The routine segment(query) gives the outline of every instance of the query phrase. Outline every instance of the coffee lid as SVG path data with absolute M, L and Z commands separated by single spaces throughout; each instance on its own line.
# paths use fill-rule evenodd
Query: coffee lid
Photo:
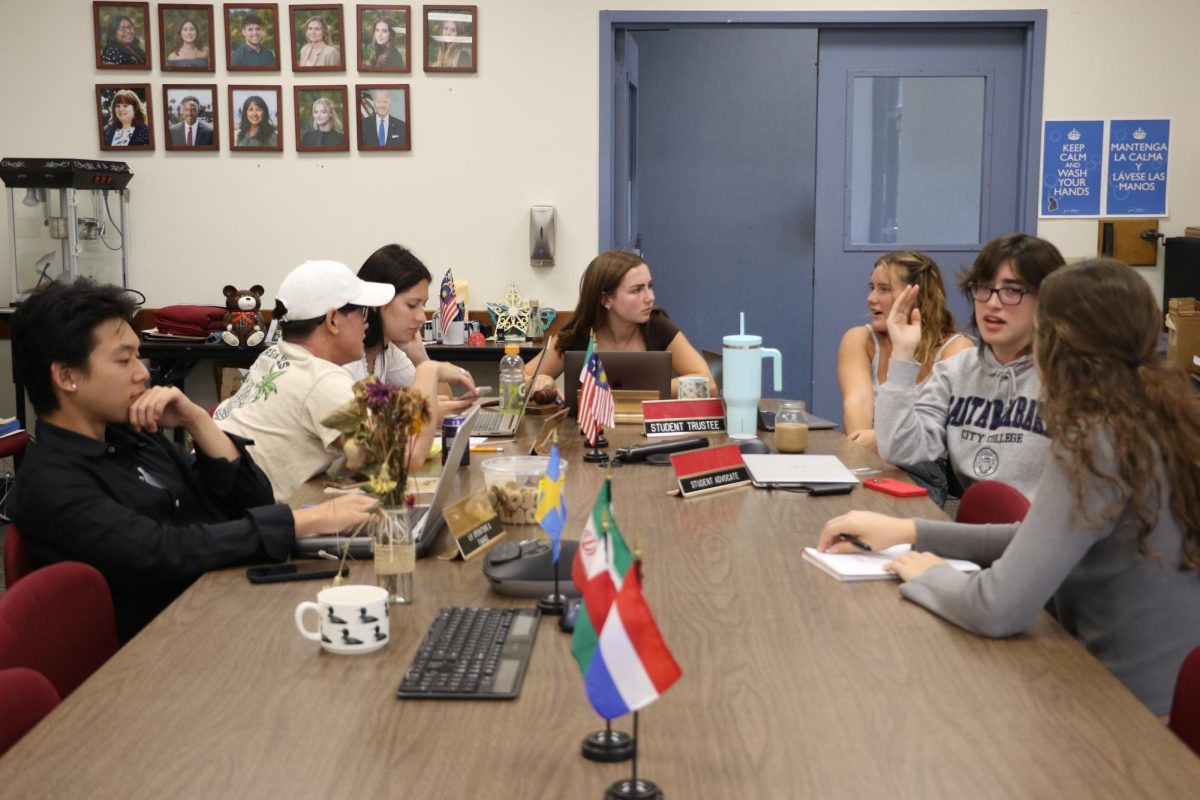
M 731 334 L 723 337 L 723 345 L 727 347 L 750 348 L 762 346 L 762 336 L 746 334 Z

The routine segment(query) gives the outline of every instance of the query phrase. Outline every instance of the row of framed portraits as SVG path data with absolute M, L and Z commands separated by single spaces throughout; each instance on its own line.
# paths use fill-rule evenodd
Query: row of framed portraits
M 293 129 L 297 152 L 349 151 L 352 137 L 360 151 L 411 151 L 411 123 L 408 84 L 359 84 L 354 87 L 355 104 L 350 105 L 347 85 L 293 86 Z M 161 133 L 167 151 L 219 151 L 221 132 L 217 84 L 169 84 L 162 87 L 163 111 Z M 227 87 L 228 124 L 226 130 L 230 151 L 282 152 L 285 135 L 282 86 L 276 85 L 231 85 Z M 100 149 L 108 151 L 155 150 L 151 84 L 96 84 Z
M 350 58 L 346 47 L 354 47 L 359 72 L 411 73 L 412 13 L 410 5 L 356 5 L 357 37 L 347 41 L 342 4 L 288 5 L 286 33 L 276 3 L 225 3 L 220 27 L 214 24 L 214 6 L 195 4 L 158 4 L 160 67 L 163 71 L 215 72 L 217 29 L 223 30 L 226 69 L 230 71 L 280 71 L 280 52 L 288 44 L 294 73 L 344 71 Z M 95 59 L 97 69 L 143 70 L 152 68 L 150 6 L 147 2 L 107 2 L 93 1 Z M 424 70 L 428 72 L 476 73 L 478 62 L 478 9 L 472 5 L 422 5 L 424 40 Z

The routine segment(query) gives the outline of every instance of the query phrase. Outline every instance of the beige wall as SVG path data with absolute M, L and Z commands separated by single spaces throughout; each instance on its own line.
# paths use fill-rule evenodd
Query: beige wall
M 221 303 L 221 285 L 262 283 L 270 293 L 290 267 L 306 257 L 333 257 L 357 266 L 378 244 L 399 240 L 412 248 L 437 272 L 451 266 L 471 283 L 472 307 L 499 296 L 510 281 L 546 304 L 572 307 L 579 274 L 595 252 L 598 221 L 598 26 L 600 9 L 622 8 L 847 10 L 960 9 L 974 5 L 961 2 L 854 2 L 657 0 L 647 3 L 582 0 L 480 0 L 480 72 L 473 76 L 426 76 L 420 69 L 395 79 L 412 84 L 413 151 L 407 155 L 294 153 L 291 86 L 375 81 L 355 71 L 314 76 L 227 74 L 221 57 L 215 76 L 125 72 L 126 79 L 153 84 L 158 151 L 126 154 L 133 167 L 130 283 L 145 292 L 151 306 L 175 302 Z M 1174 118 L 1168 236 L 1200 222 L 1200 194 L 1193 189 L 1200 166 L 1200 104 L 1193 102 L 1190 83 L 1200 71 L 1200 49 L 1195 42 L 1200 5 L 1193 0 L 1050 0 L 1044 114 L 1049 117 L 1170 116 Z M 0 71 L 14 89 L 8 112 L 0 118 L 0 155 L 100 157 L 92 111 L 95 82 L 121 81 L 122 72 L 95 70 L 91 42 L 91 5 L 77 0 L 5 1 L 8 41 L 0 53 Z M 227 125 L 226 84 L 261 82 L 284 85 L 287 138 L 283 154 L 231 154 L 224 129 L 220 153 L 188 155 L 164 152 L 161 142 L 161 87 L 163 83 L 217 82 L 223 128 Z M 526 256 L 528 206 L 541 203 L 558 206 L 558 267 L 532 269 Z M 1050 221 L 1039 228 L 1071 257 L 1094 254 L 1095 221 Z M 8 234 L 5 222 L 0 300 L 10 293 Z M 986 3 L 989 8 L 1023 8 L 1034 4 L 1019 1 Z M 1152 284 L 1160 284 L 1158 270 L 1143 271 Z M 345 3 L 346 20 L 353 19 L 354 3 Z M 155 40 L 154 65 L 161 63 Z

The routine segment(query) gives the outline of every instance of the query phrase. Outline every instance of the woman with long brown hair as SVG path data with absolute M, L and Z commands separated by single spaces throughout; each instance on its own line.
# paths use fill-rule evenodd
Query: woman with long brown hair
M 711 394 L 716 395 L 715 381 L 704 359 L 662 309 L 656 306 L 652 279 L 648 265 L 638 255 L 610 249 L 600 254 L 589 264 L 581 278 L 579 300 L 571 320 L 549 346 L 526 366 L 526 376 L 539 375 L 530 389 L 536 402 L 549 402 L 559 395 L 555 381 L 564 369 L 564 353 L 570 350 L 586 350 L 589 336 L 594 330 L 596 351 L 669 351 L 672 356 L 672 368 L 677 377 L 672 379 L 672 396 L 678 395 L 678 377 L 701 376 L 709 380 Z M 547 359 L 545 365 L 538 371 L 541 358 Z
M 1182 372 L 1165 364 L 1156 352 L 1162 317 L 1147 283 L 1128 266 L 1110 259 L 1096 259 L 1056 271 L 1041 284 L 1034 346 L 1042 383 L 1040 410 L 1051 438 L 1051 454 L 1027 517 L 1018 525 L 968 525 L 855 512 L 830 520 L 819 537 L 820 550 L 855 552 L 838 534 L 853 534 L 874 550 L 910 543 L 914 551 L 897 557 L 888 567 L 904 581 L 901 594 L 962 627 L 989 637 L 1011 636 L 1026 629 L 1051 597 L 1059 620 L 1154 713 L 1168 712 L 1176 676 L 1185 657 L 1200 641 L 1200 411 L 1200 398 Z M 939 556 L 971 559 L 987 568 L 970 576 L 946 566 Z
M 873 450 L 877 450 L 874 420 L 875 396 L 879 385 L 886 382 L 892 345 L 887 329 L 887 317 L 896 298 L 906 286 L 918 286 L 917 306 L 922 324 L 920 339 L 913 358 L 920 366 L 916 381 L 921 384 L 929 375 L 934 364 L 971 347 L 974 342 L 956 330 L 953 315 L 947 306 L 945 289 L 937 263 L 926 254 L 910 251 L 898 251 L 886 254 L 876 261 L 869 279 L 868 307 L 871 321 L 865 325 L 857 325 L 846 332 L 840 345 L 838 359 L 838 377 L 843 399 L 843 425 L 849 440 Z

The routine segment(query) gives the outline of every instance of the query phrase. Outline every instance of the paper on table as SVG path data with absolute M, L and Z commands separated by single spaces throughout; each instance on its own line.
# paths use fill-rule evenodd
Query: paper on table
M 896 579 L 896 574 L 884 570 L 883 566 L 911 549 L 908 544 L 894 546 L 881 551 L 846 554 L 822 552 L 810 547 L 804 549 L 803 558 L 840 581 L 858 581 Z M 969 561 L 956 559 L 945 559 L 949 565 L 963 572 L 975 572 L 981 569 L 979 565 Z

